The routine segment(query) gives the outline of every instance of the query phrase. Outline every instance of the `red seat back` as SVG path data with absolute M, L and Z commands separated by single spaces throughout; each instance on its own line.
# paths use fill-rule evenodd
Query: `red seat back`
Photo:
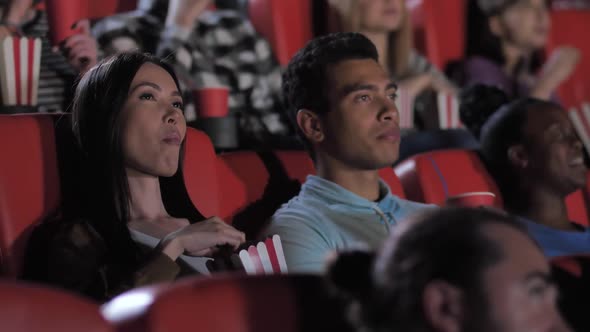
M 5 280 L 0 282 L 0 293 L 2 297 L 0 304 L 0 319 L 3 331 L 17 331 L 36 332 L 49 331 L 72 332 L 101 332 L 114 331 L 111 325 L 101 316 L 98 305 L 87 300 L 75 296 L 68 293 L 35 285 Z
M 37 114 L 35 115 L 0 115 L 0 151 L 2 151 L 2 160 L 0 164 L 0 262 L 2 266 L 3 273 L 14 277 L 20 273 L 25 247 L 31 231 L 34 225 L 42 220 L 57 209 L 60 198 L 60 190 L 54 131 L 54 122 L 52 116 Z
M 205 279 L 192 279 L 177 283 L 171 287 L 156 293 L 153 289 L 132 291 L 116 298 L 103 307 L 104 316 L 118 326 L 120 331 L 144 331 L 148 332 L 171 331 L 181 332 L 185 331 L 248 332 L 285 331 L 348 331 L 344 322 L 345 316 L 339 310 L 338 304 L 327 295 L 322 278 L 314 276 L 292 276 L 280 275 L 251 277 L 243 275 L 229 275 Z M 132 308 L 138 302 L 143 305 Z M 142 301 L 132 301 L 141 297 Z M 126 311 L 134 314 L 125 315 Z
M 443 69 L 449 61 L 462 59 L 464 52 L 466 20 L 465 7 L 465 0 L 407 0 L 408 8 L 412 16 L 412 20 L 417 48 L 437 67 Z
M 590 11 L 576 10 L 556 10 L 551 13 L 552 27 L 548 45 L 548 52 L 559 46 L 573 46 L 577 48 L 581 51 L 581 59 L 579 63 L 571 77 L 561 85 L 558 91 L 559 96 L 567 107 L 578 107 L 582 102 L 590 100 L 590 46 L 586 32 L 590 30 Z
M 395 171 L 402 184 L 408 199 L 420 202 L 443 205 L 448 197 L 468 192 L 491 192 L 495 194 L 497 206 L 501 206 L 501 199 L 499 191 L 491 177 L 475 152 L 464 150 L 440 150 L 417 155 L 406 160 L 395 167 Z
M 270 43 L 281 65 L 286 66 L 291 58 L 312 36 L 312 27 L 311 4 L 310 0 L 249 0 L 249 16 L 256 30 L 262 34 Z
M 587 193 L 583 190 L 579 190 L 574 193 L 569 195 L 566 199 L 566 204 L 568 216 L 570 220 L 578 224 L 586 227 L 590 226 L 589 221 L 589 216 L 586 197 Z
M 185 185 L 190 198 L 195 206 L 205 217 L 220 216 L 220 208 L 219 201 L 220 193 L 217 178 L 217 160 L 213 146 L 208 136 L 204 133 L 198 130 L 191 128 L 187 128 L 184 148 L 183 172 Z

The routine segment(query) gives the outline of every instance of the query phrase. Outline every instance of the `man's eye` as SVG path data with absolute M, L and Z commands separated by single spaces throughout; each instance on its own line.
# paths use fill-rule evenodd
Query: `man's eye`
M 356 96 L 356 101 L 363 102 L 367 102 L 371 100 L 371 97 L 368 95 L 361 95 L 357 97 Z
M 184 106 L 182 102 L 174 102 L 173 105 L 173 107 L 177 108 L 182 110 Z

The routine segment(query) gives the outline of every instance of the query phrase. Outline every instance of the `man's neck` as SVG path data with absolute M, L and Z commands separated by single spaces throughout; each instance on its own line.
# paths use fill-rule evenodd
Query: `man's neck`
M 355 194 L 370 201 L 376 201 L 380 199 L 379 178 L 378 170 L 360 170 L 346 166 L 339 162 L 334 160 L 328 161 L 319 161 L 316 163 L 317 171 L 317 175 L 325 179 L 335 183 Z
M 518 47 L 509 43 L 504 43 L 502 47 L 503 47 L 504 56 L 505 58 L 504 71 L 507 75 L 512 76 L 520 73 L 515 73 L 516 68 L 520 61 L 524 59 L 529 59 L 531 52 L 527 50 Z
M 546 189 L 536 188 L 533 190 L 528 191 L 528 201 L 520 211 L 514 211 L 524 216 L 531 220 L 549 227 L 564 230 L 575 230 L 568 217 L 564 198 Z
M 167 218 L 169 216 L 165 209 L 161 196 L 160 186 L 158 177 L 144 174 L 134 170 L 126 169 L 130 192 L 130 221 L 142 220 L 143 221 L 154 221 L 163 218 Z

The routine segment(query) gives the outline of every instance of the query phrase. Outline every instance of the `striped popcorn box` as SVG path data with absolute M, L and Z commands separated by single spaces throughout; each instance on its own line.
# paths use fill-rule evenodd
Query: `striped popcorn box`
M 279 235 L 274 235 L 259 242 L 255 245 L 251 245 L 246 249 L 241 250 L 238 255 L 240 262 L 247 274 L 251 275 L 272 274 L 283 274 L 288 273 L 287 266 L 282 247 L 281 241 Z
M 586 150 L 590 155 L 590 103 L 585 102 L 579 107 L 570 108 L 568 113 L 574 127 Z
M 459 100 L 455 94 L 443 93 L 437 93 L 437 106 L 439 122 L 439 127 L 442 129 L 448 129 L 463 128 L 459 115 Z
M 402 89 L 398 89 L 397 93 L 396 106 L 398 110 L 400 118 L 400 128 L 408 129 L 414 127 L 414 97 L 406 90 Z
M 38 87 L 40 70 L 41 42 L 40 38 L 10 37 L 6 37 L 0 43 L 0 84 L 2 100 L 2 104 L 6 106 L 33 106 L 37 104 Z

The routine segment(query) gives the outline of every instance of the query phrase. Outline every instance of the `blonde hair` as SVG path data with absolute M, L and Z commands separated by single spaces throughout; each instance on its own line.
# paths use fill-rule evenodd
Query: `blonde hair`
M 388 71 L 396 78 L 403 77 L 410 74 L 410 58 L 413 48 L 413 40 L 411 18 L 405 4 L 405 0 L 402 0 L 402 6 L 403 16 L 399 29 L 390 32 L 388 38 L 388 43 L 387 47 L 389 60 L 387 58 Z M 328 18 L 330 31 L 357 32 L 361 31 L 360 0 L 328 0 L 330 7 L 329 13 L 330 17 Z

